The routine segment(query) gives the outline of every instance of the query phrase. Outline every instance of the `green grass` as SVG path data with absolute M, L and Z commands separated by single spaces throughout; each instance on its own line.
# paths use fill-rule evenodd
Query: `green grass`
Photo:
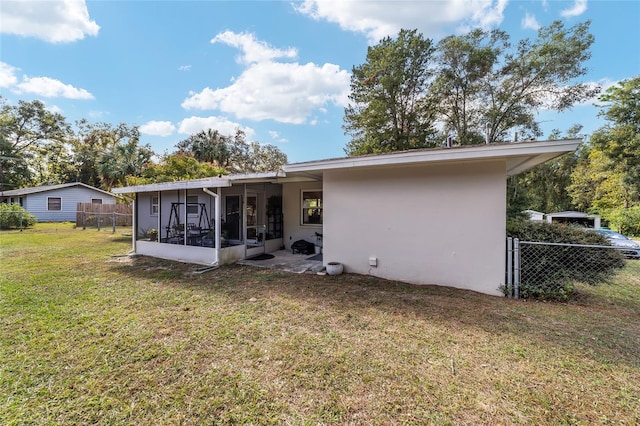
M 435 286 L 420 287 L 355 275 L 329 276 L 301 275 L 237 266 L 224 267 L 205 274 L 193 274 L 198 267 L 148 258 L 115 257 L 130 250 L 130 237 L 103 231 L 74 229 L 71 224 L 38 224 L 33 230 L 0 232 L 0 418 L 3 424 L 301 424 L 638 424 L 640 418 L 640 261 L 633 261 L 608 284 L 596 287 L 578 286 L 579 298 L 567 304 L 517 301 Z

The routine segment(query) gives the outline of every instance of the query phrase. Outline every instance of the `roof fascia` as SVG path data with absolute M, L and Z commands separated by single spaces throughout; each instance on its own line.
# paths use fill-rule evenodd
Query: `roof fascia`
M 278 179 L 287 176 L 282 170 L 272 172 L 263 172 L 229 175 L 222 177 L 216 177 L 200 179 L 171 182 L 164 182 L 142 185 L 119 188 L 114 188 L 113 192 L 117 194 L 166 191 L 189 189 L 228 187 L 238 183 L 256 183 L 277 181 Z
M 207 188 L 228 187 L 232 185 L 228 179 L 212 178 L 213 179 L 203 180 L 180 181 L 174 182 L 164 182 L 144 185 L 116 188 L 112 190 L 115 194 L 139 193 L 150 192 L 158 192 L 178 190 L 195 189 Z
M 475 161 L 491 159 L 514 157 L 535 157 L 541 155 L 554 153 L 548 159 L 575 150 L 580 143 L 580 139 L 565 140 L 536 142 L 522 142 L 439 149 L 407 151 L 396 153 L 334 159 L 291 164 L 284 166 L 285 172 L 309 172 L 336 169 L 389 166 L 462 161 Z M 522 164 L 513 170 L 527 169 L 524 159 Z

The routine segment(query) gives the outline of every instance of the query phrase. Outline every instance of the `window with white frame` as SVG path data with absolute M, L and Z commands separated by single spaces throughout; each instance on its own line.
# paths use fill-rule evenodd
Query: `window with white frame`
M 323 223 L 323 194 L 322 190 L 303 190 L 301 198 L 302 203 L 302 218 L 301 223 L 304 225 L 314 225 Z
M 199 209 L 198 202 L 198 196 L 196 195 L 194 196 L 187 196 L 187 208 L 186 206 L 187 215 L 192 216 L 197 216 L 199 212 L 198 207 Z
M 61 211 L 61 198 L 59 197 L 48 197 L 47 202 L 47 210 L 52 211 Z
M 159 196 L 157 195 L 152 195 L 150 201 L 150 211 L 151 215 L 157 215 L 159 210 Z
M 92 198 L 91 201 L 92 204 L 102 204 L 102 201 L 104 201 L 100 198 Z

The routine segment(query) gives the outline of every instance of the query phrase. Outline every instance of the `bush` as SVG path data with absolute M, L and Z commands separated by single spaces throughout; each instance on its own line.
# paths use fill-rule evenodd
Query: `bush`
M 32 227 L 37 221 L 36 217 L 31 214 L 18 204 L 12 203 L 0 203 L 0 229 L 5 229 L 25 227 Z
M 520 293 L 521 297 L 545 300 L 554 300 L 567 301 L 573 294 L 573 283 L 578 281 L 594 285 L 604 282 L 614 273 L 624 266 L 624 257 L 618 250 L 597 248 L 548 245 L 537 245 L 521 244 Z M 602 235 L 569 225 L 559 224 L 538 223 L 527 221 L 510 221 L 507 226 L 507 235 L 524 241 L 610 246 L 609 241 Z

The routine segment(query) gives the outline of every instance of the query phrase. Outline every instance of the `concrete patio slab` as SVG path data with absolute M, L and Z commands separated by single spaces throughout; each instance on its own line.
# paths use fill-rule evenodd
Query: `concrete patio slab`
M 322 262 L 318 260 L 308 260 L 315 255 L 294 254 L 289 250 L 280 250 L 271 253 L 274 257 L 270 259 L 258 260 L 254 260 L 244 259 L 237 262 L 237 264 L 244 265 L 275 269 L 296 273 L 316 273 L 321 272 L 325 269 Z

